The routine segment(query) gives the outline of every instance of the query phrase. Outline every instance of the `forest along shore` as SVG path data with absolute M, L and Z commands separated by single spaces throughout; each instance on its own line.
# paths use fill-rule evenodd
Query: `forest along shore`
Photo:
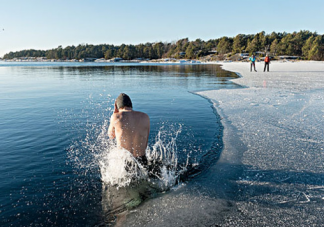
M 11 52 L 4 55 L 2 59 L 9 60 L 17 59 L 20 60 L 25 60 L 25 58 L 40 58 L 52 61 L 93 61 L 99 59 L 102 61 L 120 61 L 118 60 L 137 61 L 163 59 L 189 60 L 210 61 L 217 61 L 228 60 L 232 61 L 245 60 L 253 53 L 263 58 L 267 53 L 274 59 L 291 58 L 305 60 L 324 60 L 324 36 L 307 30 L 297 32 L 289 33 L 274 32 L 267 34 L 263 31 L 256 34 L 239 34 L 234 37 L 224 37 L 213 39 L 206 41 L 199 39 L 192 41 L 186 38 L 171 42 L 158 42 L 133 45 L 119 45 L 102 44 L 98 45 L 86 44 L 73 45 L 64 47 L 60 46 L 47 50 L 37 50 L 33 49 Z

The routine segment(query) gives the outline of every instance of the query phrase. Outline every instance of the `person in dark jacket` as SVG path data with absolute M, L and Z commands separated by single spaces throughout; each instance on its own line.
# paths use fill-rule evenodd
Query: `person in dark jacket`
M 267 72 L 269 72 L 270 57 L 267 55 L 269 54 L 267 54 L 264 60 L 265 63 L 264 68 L 264 73 L 266 69 L 267 67 Z

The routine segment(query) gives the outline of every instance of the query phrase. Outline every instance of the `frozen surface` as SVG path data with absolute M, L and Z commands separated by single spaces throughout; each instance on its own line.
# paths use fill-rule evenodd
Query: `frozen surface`
M 280 63 L 275 62 L 270 65 L 271 72 L 262 72 L 252 73 L 248 72 L 249 65 L 245 63 L 232 63 L 223 65 L 224 69 L 240 73 L 242 77 L 233 81 L 245 87 L 241 89 L 219 90 L 200 92 L 199 94 L 211 99 L 217 109 L 227 122 L 237 129 L 239 137 L 247 148 L 241 159 L 242 164 L 262 170 L 277 170 L 300 171 L 316 173 L 324 173 L 324 165 L 324 137 L 323 133 L 324 119 L 324 107 L 323 103 L 324 97 L 324 63 L 320 62 Z
M 224 63 L 222 68 L 239 73 L 242 77 L 232 81 L 243 86 L 242 89 L 226 89 L 201 92 L 199 94 L 211 100 L 221 117 L 224 128 L 224 149 L 218 165 L 223 163 L 242 167 L 242 174 L 234 181 L 237 186 L 237 196 L 235 200 L 236 211 L 227 213 L 222 221 L 216 221 L 222 225 L 255 225 L 259 226 L 290 225 L 306 226 L 311 224 L 322 225 L 324 218 L 324 137 L 323 133 L 324 123 L 324 62 L 302 62 L 288 63 L 273 62 L 270 66 L 270 72 L 263 72 L 263 64 L 257 63 L 258 72 L 249 72 L 249 63 Z

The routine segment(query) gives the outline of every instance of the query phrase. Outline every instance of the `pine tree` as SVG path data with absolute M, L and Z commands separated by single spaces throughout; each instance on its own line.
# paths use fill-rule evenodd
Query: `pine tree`
M 319 61 L 320 60 L 324 60 L 324 36 L 317 36 L 313 42 L 312 47 L 310 50 L 308 54 L 308 59 L 311 60 L 315 60 Z
M 313 43 L 315 39 L 314 36 L 312 36 L 308 38 L 306 42 L 302 48 L 302 54 L 305 58 L 309 60 L 309 52 L 312 48 Z
M 271 44 L 270 49 L 270 53 L 271 51 L 272 55 L 276 55 L 278 50 L 278 39 L 275 39 Z
M 225 54 L 231 51 L 231 48 L 232 50 L 231 44 L 228 38 L 229 37 L 222 37 L 217 46 L 217 52 L 220 54 Z
M 233 41 L 233 45 L 232 52 L 235 53 L 240 53 L 245 50 L 245 36 L 241 34 L 240 34 L 236 36 Z

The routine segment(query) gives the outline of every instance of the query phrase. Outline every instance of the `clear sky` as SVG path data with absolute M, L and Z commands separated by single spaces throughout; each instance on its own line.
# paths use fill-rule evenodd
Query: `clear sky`
M 159 41 L 173 41 L 187 37 L 191 40 L 198 38 L 205 40 L 219 38 L 224 36 L 233 37 L 238 34 L 253 34 L 263 31 L 267 33 L 275 32 L 291 32 L 303 30 L 309 30 L 324 35 L 324 0 L 188 0 L 113 0 L 57 0 L 53 1 L 45 0 L 0 0 L 0 57 L 9 52 L 26 49 L 48 49 L 55 48 L 61 45 L 65 47 L 69 45 L 87 44 L 135 44 Z

